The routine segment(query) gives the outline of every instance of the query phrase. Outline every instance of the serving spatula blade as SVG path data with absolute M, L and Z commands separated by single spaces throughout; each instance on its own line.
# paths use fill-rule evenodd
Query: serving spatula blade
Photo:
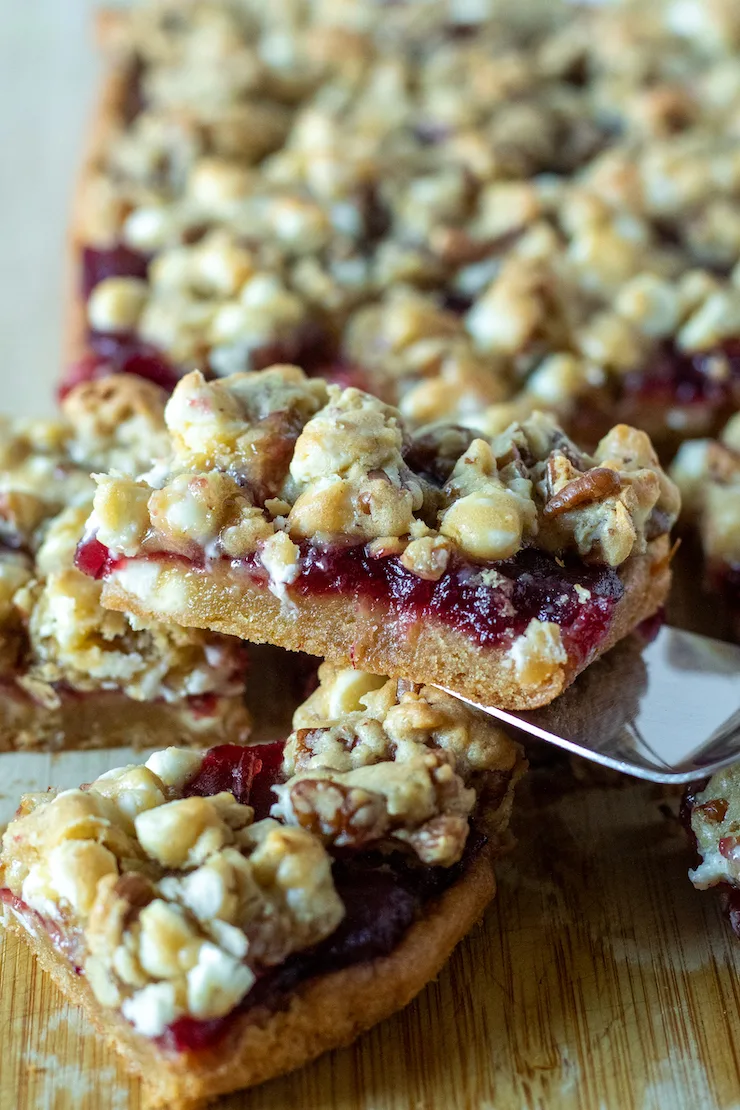
M 740 762 L 740 647 L 665 625 L 648 645 L 635 633 L 587 668 L 562 695 L 545 708 L 515 713 L 464 699 L 460 699 L 510 726 L 604 766 L 648 781 L 679 784 L 706 777 L 733 762 Z

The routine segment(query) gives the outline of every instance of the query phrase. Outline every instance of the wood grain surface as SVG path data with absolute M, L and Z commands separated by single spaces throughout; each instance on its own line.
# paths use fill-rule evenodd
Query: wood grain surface
M 734 1110 L 740 1106 L 740 998 L 738 991 L 739 948 L 721 917 L 715 897 L 695 893 L 685 877 L 690 857 L 674 814 L 677 800 L 658 787 L 630 782 L 594 781 L 590 770 L 561 763 L 531 772 L 521 790 L 516 816 L 517 848 L 499 867 L 500 893 L 482 922 L 459 948 L 442 974 L 408 1009 L 367 1034 L 351 1048 L 332 1053 L 302 1071 L 219 1103 L 219 1110 L 515 1110 L 546 1107 L 550 1110 Z M 8 1110 L 140 1110 L 137 1083 L 126 1078 L 113 1053 L 103 1050 L 77 1011 L 69 1008 L 15 940 L 5 941 L 0 964 L 0 1109 Z M 56 756 L 1 756 L 2 784 L 39 786 L 50 771 L 67 783 L 80 780 L 80 760 L 95 774 L 109 754 Z

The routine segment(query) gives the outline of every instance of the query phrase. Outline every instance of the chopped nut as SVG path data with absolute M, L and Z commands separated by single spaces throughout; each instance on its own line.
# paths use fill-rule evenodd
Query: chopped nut
M 548 500 L 543 511 L 545 516 L 555 516 L 584 504 L 602 500 L 619 492 L 622 484 L 619 474 L 611 469 L 596 467 L 569 482 Z
M 383 797 L 358 788 L 319 779 L 300 778 L 289 789 L 291 811 L 299 825 L 320 838 L 339 847 L 358 848 L 381 837 L 387 825 L 387 813 Z

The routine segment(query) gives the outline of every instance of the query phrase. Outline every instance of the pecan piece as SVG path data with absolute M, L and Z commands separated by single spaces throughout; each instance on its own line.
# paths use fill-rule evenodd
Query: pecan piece
M 124 929 L 128 929 L 137 918 L 141 910 L 151 902 L 156 896 L 156 892 L 151 882 L 143 876 L 134 872 L 128 872 L 121 875 L 117 880 L 113 888 L 113 895 L 124 901 L 128 906 L 123 915 L 122 924 Z
M 388 820 L 385 798 L 379 794 L 322 779 L 300 779 L 290 790 L 290 802 L 298 824 L 323 840 L 336 846 L 358 848 L 369 842 L 377 840 L 385 833 Z
M 603 500 L 619 492 L 622 484 L 619 474 L 610 468 L 596 467 L 569 482 L 558 492 L 550 498 L 544 508 L 544 516 L 553 517 L 583 505 Z
M 441 814 L 426 822 L 417 829 L 410 832 L 404 830 L 395 835 L 412 847 L 422 862 L 430 866 L 450 866 L 459 861 L 462 855 L 469 831 L 468 819 L 460 815 Z

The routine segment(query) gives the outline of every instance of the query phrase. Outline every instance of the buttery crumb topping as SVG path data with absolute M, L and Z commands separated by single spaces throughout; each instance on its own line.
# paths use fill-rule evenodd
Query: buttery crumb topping
M 318 839 L 300 828 L 288 828 L 271 819 L 253 822 L 253 810 L 226 791 L 209 797 L 181 797 L 177 787 L 198 771 L 203 755 L 175 748 L 153 755 L 147 763 L 109 771 L 83 789 L 24 796 L 19 813 L 4 833 L 0 867 L 3 884 L 46 920 L 68 930 L 82 968 L 100 1004 L 118 1008 L 142 1035 L 158 1036 L 179 1017 L 188 1015 L 205 1021 L 229 1013 L 253 987 L 256 971 L 283 961 L 291 952 L 312 946 L 335 929 L 345 912 L 331 878 L 330 859 Z
M 283 769 L 288 781 L 275 788 L 279 799 L 271 813 L 291 825 L 309 829 L 327 845 L 355 849 L 378 844 L 397 850 L 412 850 L 425 865 L 449 866 L 461 858 L 469 830 L 469 818 L 477 803 L 476 786 L 486 776 L 510 778 L 518 761 L 517 749 L 500 729 L 450 696 L 434 688 L 394 679 L 387 680 L 349 669 L 337 669 L 324 662 L 319 671 L 321 686 L 298 710 L 293 721 L 296 729 L 286 744 Z M 500 822 L 501 816 L 492 805 L 491 819 Z
M 183 372 L 198 366 L 224 376 L 317 349 L 318 368 L 354 365 L 417 426 L 449 415 L 496 433 L 537 408 L 556 407 L 563 419 L 576 419 L 581 403 L 614 403 L 632 370 L 650 370 L 660 359 L 711 356 L 710 380 L 726 384 L 737 373 L 727 343 L 740 335 L 738 153 L 732 137 L 740 96 L 737 74 L 740 18 L 734 0 L 628 0 L 602 5 L 549 0 L 377 5 L 360 0 L 260 4 L 213 0 L 186 5 L 160 0 L 133 10 L 114 46 L 137 68 L 130 94 L 86 185 L 83 234 L 98 250 L 123 246 L 151 258 L 145 277 L 104 277 L 89 300 L 89 324 L 102 334 L 133 334 L 163 350 Z M 655 429 L 701 433 L 702 408 L 673 397 L 658 407 Z
M 701 860 L 698 866 L 688 873 L 696 888 L 705 889 L 718 885 L 736 887 L 740 882 L 740 778 L 737 767 L 730 767 L 715 774 L 701 791 L 693 798 L 691 808 L 691 829 L 696 839 L 697 847 Z
M 300 572 L 301 544 L 359 543 L 378 553 L 399 555 L 407 569 L 423 578 L 440 578 L 452 557 L 479 563 L 508 559 L 529 544 L 553 553 L 575 552 L 587 562 L 617 567 L 671 527 L 680 508 L 677 489 L 664 473 L 646 434 L 621 424 L 611 430 L 591 457 L 578 449 L 550 417 L 537 413 L 495 437 L 458 439 L 459 458 L 451 450 L 455 429 L 415 441 L 398 410 L 355 388 L 341 389 L 304 376 L 298 368 L 278 366 L 209 383 L 196 371 L 181 380 L 165 410 L 172 451 L 167 465 L 140 479 L 114 474 L 99 477 L 89 528 L 115 556 L 173 552 L 192 558 L 258 558 L 275 592 L 283 592 Z
M 740 566 L 740 413 L 731 419 L 725 427 L 718 441 L 702 440 L 688 441 L 682 445 L 671 468 L 671 476 L 680 488 L 688 519 L 699 525 L 704 551 L 710 564 L 723 563 L 733 566 Z

